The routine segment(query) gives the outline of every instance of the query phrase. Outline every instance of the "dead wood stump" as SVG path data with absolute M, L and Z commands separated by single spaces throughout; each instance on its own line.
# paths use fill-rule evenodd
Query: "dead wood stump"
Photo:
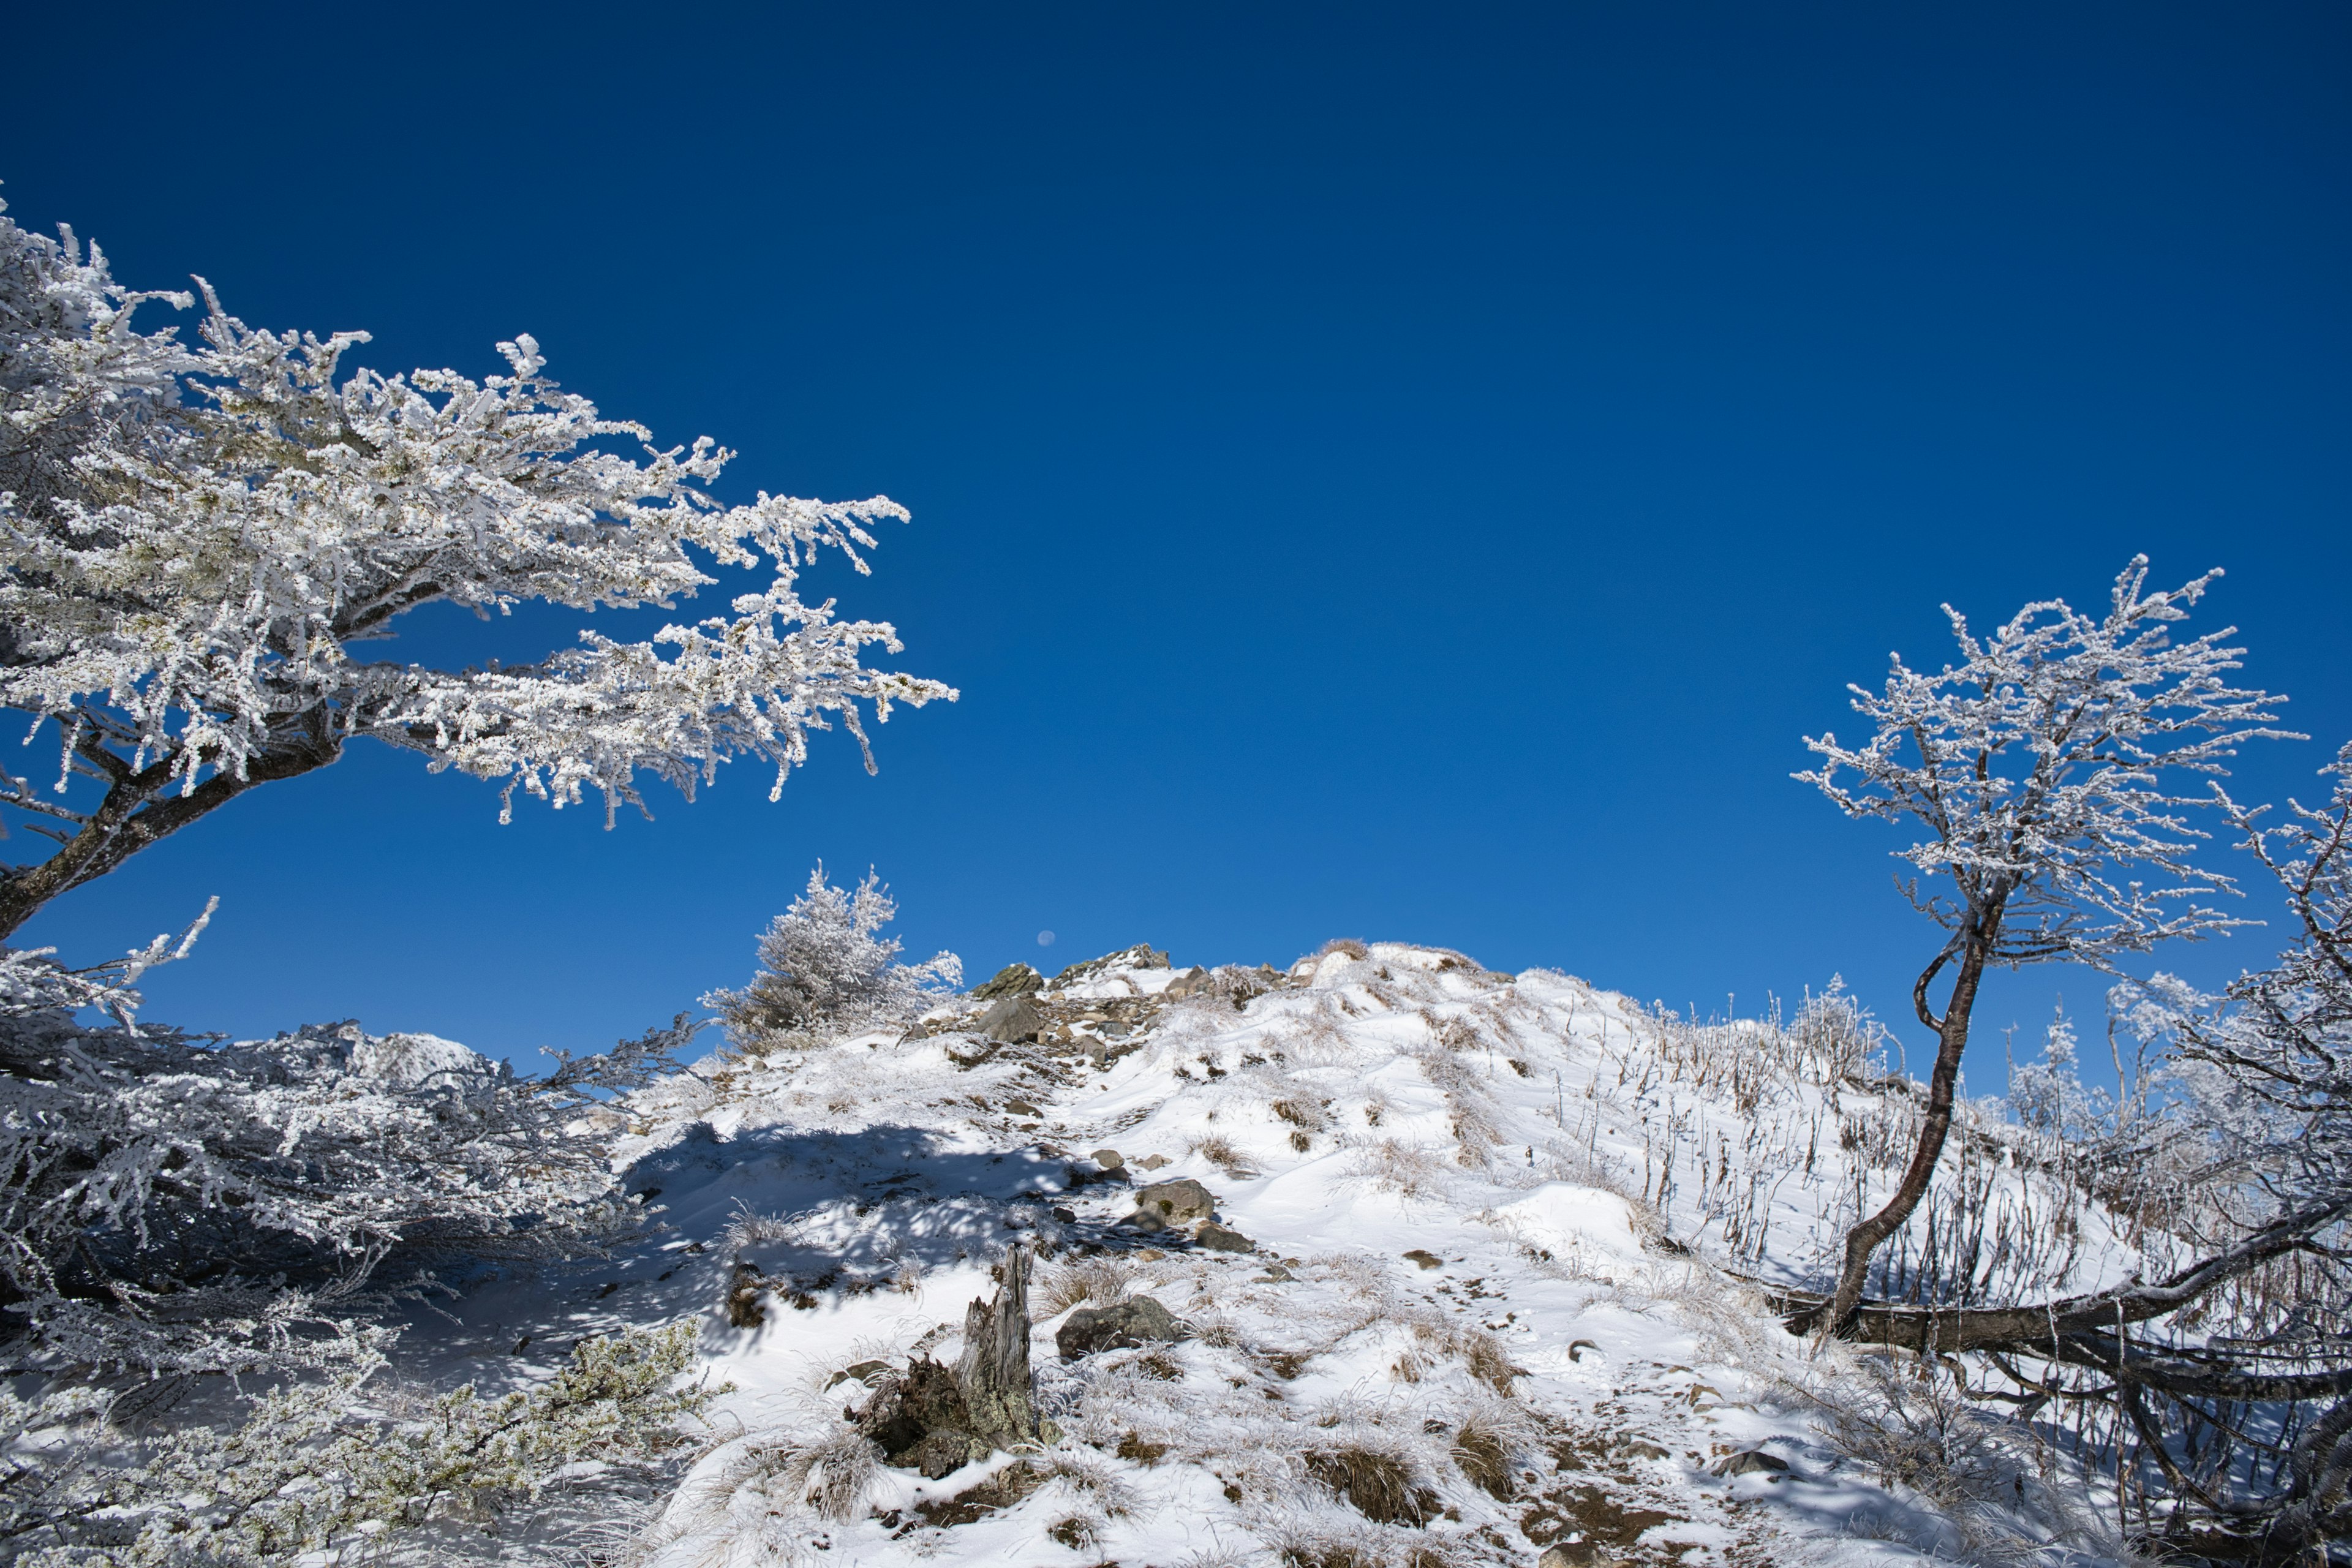
M 1027 1305 L 1028 1252 L 1017 1244 L 1007 1251 L 1003 1287 L 987 1304 L 975 1300 L 968 1307 L 963 1352 L 955 1374 L 964 1402 L 972 1436 L 992 1447 L 1005 1448 L 1039 1440 L 1039 1424 L 1034 1405 L 1034 1380 L 1029 1359 L 1031 1327 Z

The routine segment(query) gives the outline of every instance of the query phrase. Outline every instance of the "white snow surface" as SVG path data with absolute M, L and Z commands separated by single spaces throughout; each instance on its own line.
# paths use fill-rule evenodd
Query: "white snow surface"
M 1072 1037 L 992 1048 L 937 1011 L 929 1037 L 869 1033 L 753 1074 L 715 1059 L 633 1099 L 620 1157 L 650 1234 L 605 1260 L 485 1279 L 450 1308 L 463 1328 L 432 1332 L 439 1376 L 512 1387 L 544 1373 L 583 1334 L 699 1313 L 709 1377 L 727 1382 L 705 1452 L 640 1550 L 648 1563 L 1358 1564 L 1528 1563 L 1559 1543 L 1577 1561 L 1754 1564 L 1916 1563 L 1958 1548 L 1950 1521 L 1825 1444 L 1814 1399 L 1853 1360 L 1787 1335 L 1748 1278 L 1817 1279 L 1853 1177 L 1835 1148 L 1858 1089 L 1784 1074 L 1766 1094 L 1674 1064 L 1652 1014 L 1557 972 L 1502 975 L 1441 951 L 1383 942 L 1260 973 L 1263 994 L 1163 996 L 1180 971 L 1119 968 L 1038 998 Z M 1049 1442 L 934 1479 L 877 1468 L 841 1518 L 819 1511 L 809 1458 L 868 1392 L 846 1369 L 923 1353 L 953 1365 L 967 1306 L 994 1290 L 990 1269 L 1013 1243 L 1034 1248 L 1033 1363 Z M 1061 1360 L 1055 1338 L 1073 1308 L 1150 1293 L 1191 1329 L 1184 1342 Z M 1197 1179 L 1254 1252 L 1218 1252 L 1122 1226 L 1146 1181 Z M 1348 1454 L 1391 1461 L 1423 1518 L 1376 1520 L 1336 1479 Z M 770 1284 L 761 1327 L 730 1328 L 721 1306 L 739 1258 Z M 1759 1448 L 1787 1468 L 1721 1477 L 1726 1457 Z M 2077 1277 L 2108 1268 L 2093 1236 Z

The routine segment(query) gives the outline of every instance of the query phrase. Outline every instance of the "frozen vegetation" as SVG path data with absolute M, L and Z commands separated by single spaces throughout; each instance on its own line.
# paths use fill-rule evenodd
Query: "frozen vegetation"
M 2273 737 L 2271 695 L 2231 687 L 2231 632 L 2174 635 L 2217 574 L 2155 593 L 2136 559 L 2097 616 L 2046 600 L 1982 636 L 1953 615 L 1959 662 L 1853 691 L 1865 738 L 1819 737 L 1813 783 L 1845 814 L 1903 823 L 1928 944 L 1913 1008 L 1937 1045 L 1926 1083 L 1889 1071 L 1882 1030 L 1836 986 L 1752 1019 L 1683 1018 L 1545 968 L 1508 974 L 1433 947 L 1339 941 L 1287 966 L 1181 968 L 1143 945 L 1045 975 L 1015 964 L 968 993 L 954 954 L 903 963 L 880 882 L 811 882 L 758 941 L 759 972 L 703 999 L 725 1038 L 697 1062 L 695 1015 L 530 1078 L 450 1041 L 337 1022 L 234 1044 L 144 1020 L 141 976 L 189 955 L 205 921 L 95 968 L 0 950 L 0 1562 L 26 1568 L 533 1562 L 693 1568 L 804 1563 L 1450 1568 L 1479 1564 L 2346 1563 L 2352 1503 L 2352 747 L 2326 805 L 2266 817 L 2215 784 L 2238 746 Z M 955 693 L 861 661 L 896 634 L 798 596 L 820 551 L 860 570 L 892 501 L 715 500 L 722 448 L 667 447 L 551 383 L 529 337 L 500 345 L 505 374 L 384 375 L 344 364 L 362 340 L 253 330 L 205 287 L 198 344 L 146 322 L 196 298 L 122 288 L 95 247 L 0 222 L 0 701 L 57 741 L 55 781 L 0 775 L 0 807 L 55 850 L 0 871 L 0 933 L 253 786 L 306 773 L 373 739 L 562 805 L 638 805 L 641 775 L 690 791 L 731 757 L 800 766 L 811 732 Z M 761 575 L 723 615 L 625 645 L 592 634 L 531 665 L 448 670 L 356 656 L 412 609 L 673 605 L 725 566 Z M 2064 1017 L 1997 1100 L 1969 1100 L 1958 1074 L 1986 970 L 2065 959 L 2110 972 L 2114 1087 L 2086 1088 Z M 2212 997 L 2120 962 L 2235 923 L 2198 821 L 2224 824 L 2292 913 L 2281 957 Z

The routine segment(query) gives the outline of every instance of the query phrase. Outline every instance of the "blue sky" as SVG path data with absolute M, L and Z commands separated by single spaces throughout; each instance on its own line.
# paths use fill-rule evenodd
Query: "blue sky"
M 534 332 L 563 382 L 675 441 L 706 432 L 740 449 L 731 489 L 905 501 L 869 580 L 834 571 L 814 586 L 902 629 L 905 667 L 964 691 L 877 732 L 878 779 L 835 736 L 774 806 L 752 767 L 648 823 L 527 808 L 501 829 L 492 790 L 377 749 L 251 796 L 47 911 L 23 935 L 87 963 L 224 900 L 196 957 L 151 978 L 153 1016 L 247 1036 L 325 1017 L 438 1032 L 527 1062 L 541 1044 L 594 1049 L 747 975 L 753 935 L 817 861 L 891 881 L 910 948 L 1046 967 L 1145 939 L 1190 962 L 1287 960 L 1335 935 L 1423 940 L 1680 1005 L 1747 1009 L 1841 973 L 1919 1049 L 1905 998 L 1935 939 L 1891 890 L 1888 832 L 1845 823 L 1790 773 L 1892 650 L 1941 663 L 1943 599 L 1986 621 L 2049 594 L 2095 602 L 2135 550 L 2168 580 L 2225 565 L 2210 624 L 2234 623 L 2309 742 L 2247 759 L 2245 794 L 2318 793 L 2313 772 L 2352 730 L 2351 419 L 2352 14 L 2336 5 L 897 6 L 611 9 L 566 7 L 44 8 L 15 20 L 0 190 L 21 224 L 71 222 L 145 288 L 202 271 L 256 324 L 372 331 L 366 363 L 491 371 L 496 339 Z M 2095 1017 L 2095 977 L 2042 969 L 1990 986 L 1971 1087 L 1998 1088 L 2000 1026 L 2037 1031 L 2057 996 Z M 572 637 L 568 618 L 527 616 L 490 629 L 428 616 L 405 638 L 418 658 L 531 657 Z M 2210 982 L 2268 952 L 2259 932 L 2160 961 Z

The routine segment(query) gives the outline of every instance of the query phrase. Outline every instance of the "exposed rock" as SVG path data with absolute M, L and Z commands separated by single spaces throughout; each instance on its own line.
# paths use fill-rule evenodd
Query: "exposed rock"
M 1161 994 L 1171 998 L 1188 996 L 1202 989 L 1207 982 L 1209 973 L 1201 966 L 1195 965 L 1171 982 Z
M 1044 978 L 1040 973 L 1025 963 L 1017 963 L 1005 967 L 971 994 L 975 1000 L 991 1001 L 1033 994 L 1044 988 Z
M 725 1310 L 730 1325 L 739 1329 L 758 1328 L 765 1322 L 765 1314 L 759 1300 L 769 1285 L 756 1264 L 740 1261 L 735 1264 L 725 1300 Z
M 879 1386 L 880 1380 L 889 1373 L 887 1363 L 877 1360 L 868 1360 L 835 1373 L 825 1384 L 827 1390 L 845 1381 L 855 1381 L 866 1384 L 870 1387 Z
M 1118 1150 L 1108 1148 L 1095 1150 L 1088 1157 L 1107 1171 L 1121 1169 L 1125 1163 Z
M 1144 1234 L 1150 1234 L 1169 1229 L 1169 1224 L 1154 1210 L 1139 1209 L 1118 1223 L 1126 1227 Z
M 1717 1475 L 1727 1477 L 1754 1473 L 1775 1474 L 1787 1472 L 1790 1468 L 1788 1462 L 1760 1449 L 1752 1449 L 1730 1454 L 1714 1468 Z
M 1024 1100 L 1015 1099 L 1005 1101 L 1005 1108 L 1008 1112 L 1022 1116 L 1035 1118 L 1041 1114 L 1037 1107 Z
M 1604 1545 L 1591 1541 L 1557 1544 L 1547 1549 L 1538 1560 L 1538 1568 L 1616 1568 L 1623 1560 Z
M 984 1012 L 973 1026 L 975 1031 L 989 1040 L 1004 1043 L 1034 1038 L 1044 1026 L 1045 1017 L 1024 994 L 1000 998 Z
M 1165 1221 L 1186 1221 L 1211 1218 L 1215 1213 L 1215 1197 L 1199 1182 L 1189 1177 L 1144 1186 L 1136 1194 L 1139 1209 L 1155 1213 Z
M 1211 1220 L 1201 1225 L 1195 1232 L 1193 1238 L 1196 1246 L 1213 1250 L 1235 1253 L 1249 1253 L 1255 1250 L 1255 1243 L 1244 1235 Z
M 1149 1342 L 1172 1342 L 1187 1337 L 1182 1328 L 1162 1304 L 1150 1296 L 1139 1296 L 1107 1308 L 1083 1308 L 1072 1312 L 1056 1335 L 1056 1347 L 1065 1361 L 1115 1348 L 1131 1348 Z
M 1143 1157 L 1134 1163 L 1139 1168 L 1148 1171 L 1159 1170 L 1171 1163 L 1165 1156 L 1154 1153 Z
M 1169 956 L 1165 951 L 1152 949 L 1149 944 L 1137 944 L 1118 952 L 1070 965 L 1055 977 L 1053 987 L 1058 990 L 1083 984 L 1116 969 L 1163 969 L 1171 967 Z

